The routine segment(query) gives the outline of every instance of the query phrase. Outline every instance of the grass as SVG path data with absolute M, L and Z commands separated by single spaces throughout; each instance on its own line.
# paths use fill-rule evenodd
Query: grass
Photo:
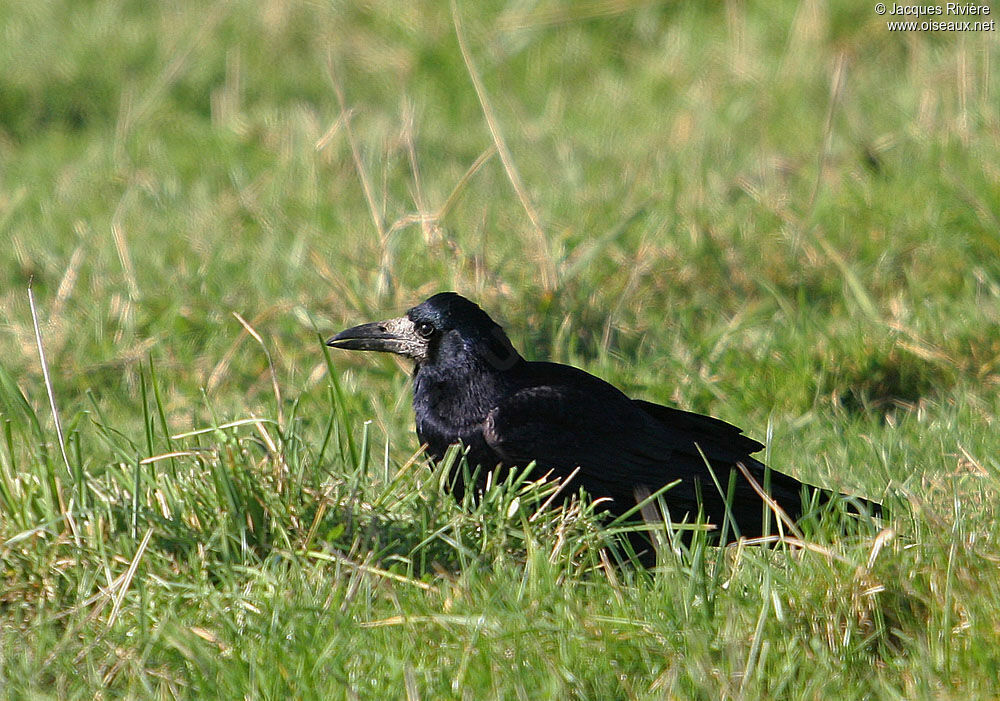
M 995 437 L 1000 371 L 1000 118 L 994 33 L 889 33 L 867 3 L 657 4 L 634 2 L 473 4 L 177 2 L 14 0 L 0 6 L 0 241 L 0 572 L 0 693 L 11 698 L 175 697 L 324 698 L 981 698 L 997 696 L 1000 440 Z M 501 318 L 526 356 L 574 363 L 639 396 L 730 419 L 767 443 L 770 464 L 810 481 L 886 500 L 891 538 L 871 531 L 842 538 L 819 526 L 803 548 L 667 548 L 655 573 L 611 566 L 616 547 L 588 504 L 539 511 L 553 486 L 522 480 L 493 488 L 481 505 L 456 506 L 440 486 L 443 472 L 416 453 L 407 374 L 391 359 L 325 353 L 319 339 L 339 328 L 397 312 L 440 289 L 458 289 Z M 28 289 L 30 284 L 67 453 L 63 460 L 36 345 Z

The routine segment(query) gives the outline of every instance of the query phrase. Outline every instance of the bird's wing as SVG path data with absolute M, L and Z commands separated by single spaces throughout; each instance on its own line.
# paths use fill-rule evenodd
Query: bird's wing
M 736 462 L 742 462 L 760 483 L 764 481 L 764 466 L 734 444 L 727 449 L 717 436 L 702 447 L 702 439 L 714 437 L 706 430 L 689 430 L 697 415 L 678 412 L 683 420 L 670 426 L 651 416 L 643 405 L 626 398 L 563 386 L 534 386 L 515 392 L 490 412 L 484 426 L 484 439 L 508 465 L 524 465 L 534 460 L 540 468 L 564 477 L 577 467 L 582 468 L 575 481 L 594 497 L 608 496 L 615 500 L 611 510 L 620 513 L 635 505 L 636 487 L 653 491 L 673 481 L 682 480 L 664 495 L 674 518 L 693 517 L 700 505 L 713 523 L 719 524 L 726 509 L 704 460 L 708 459 L 724 490 Z M 742 475 L 737 480 L 733 510 L 742 531 L 749 532 L 760 527 L 762 503 Z M 801 506 L 799 481 L 773 471 L 770 479 L 772 495 L 794 516 Z M 739 436 L 739 430 L 720 421 L 727 428 L 723 433 Z M 711 428 L 715 420 L 704 416 Z
M 764 445 L 744 434 L 743 430 L 722 420 L 712 417 L 665 406 L 642 400 L 632 400 L 637 406 L 669 429 L 682 431 L 698 443 L 707 454 L 719 449 L 729 453 L 737 453 L 747 455 L 763 450 Z
M 535 460 L 541 470 L 553 470 L 556 476 L 564 477 L 577 467 L 582 468 L 575 481 L 594 497 L 610 496 L 615 500 L 616 510 L 624 510 L 635 504 L 635 487 L 653 490 L 678 478 L 684 479 L 696 474 L 708 475 L 699 456 L 696 461 L 677 450 L 645 415 L 624 402 L 604 401 L 587 392 L 559 386 L 539 386 L 521 390 L 509 397 L 489 414 L 484 427 L 484 438 L 506 464 L 523 465 Z M 689 478 L 670 491 L 670 499 L 691 505 L 696 503 L 694 487 Z
M 604 464 L 612 465 L 624 461 L 651 466 L 666 460 L 670 452 L 669 446 L 645 445 L 630 445 L 628 433 L 635 432 L 624 417 L 597 401 L 590 393 L 560 386 L 539 386 L 523 389 L 511 395 L 489 413 L 484 428 L 484 436 L 488 444 L 509 464 L 525 464 L 533 460 L 564 475 L 581 464 L 588 468 Z
M 769 482 L 771 495 L 790 511 L 796 506 L 803 484 L 791 476 L 775 471 L 766 476 L 764 465 L 749 456 L 763 449 L 764 445 L 744 434 L 740 428 L 716 418 L 677 409 L 641 400 L 632 400 L 636 405 L 659 422 L 668 430 L 681 433 L 690 440 L 696 442 L 702 454 L 713 464 L 733 465 L 741 461 L 759 484 Z M 853 497 L 856 504 L 874 515 L 881 515 L 881 504 L 858 497 Z M 820 490 L 823 500 L 828 499 L 832 494 L 824 490 Z M 857 511 L 857 507 L 850 505 L 847 510 Z M 803 485 L 813 489 L 818 489 L 810 485 Z

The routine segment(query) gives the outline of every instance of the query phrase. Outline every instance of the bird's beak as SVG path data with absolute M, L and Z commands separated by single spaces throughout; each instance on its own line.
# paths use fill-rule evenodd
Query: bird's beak
M 416 333 L 413 322 L 406 317 L 359 325 L 343 331 L 328 340 L 327 345 L 338 349 L 389 352 L 420 360 L 426 356 L 427 342 Z

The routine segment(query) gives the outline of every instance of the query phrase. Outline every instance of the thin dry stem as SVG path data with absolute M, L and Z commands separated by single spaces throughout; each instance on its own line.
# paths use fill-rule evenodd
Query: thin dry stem
M 736 463 L 737 467 L 749 483 L 754 490 L 773 512 L 780 521 L 779 528 L 781 523 L 785 524 L 793 535 L 800 540 L 803 540 L 803 535 L 794 522 L 787 514 L 761 486 L 751 474 L 742 461 Z
M 31 280 L 29 281 L 28 290 L 28 297 L 39 358 L 50 406 L 52 412 L 61 454 L 68 473 L 73 474 L 65 447 L 65 441 L 63 432 L 46 360 L 43 345 L 33 293 Z
M 257 341 L 264 351 L 268 365 L 272 387 L 277 405 L 277 412 L 279 425 L 284 427 L 284 420 L 280 389 L 271 355 L 261 336 L 256 331 L 239 313 L 233 312 L 235 317 L 249 334 Z
M 328 74 L 341 111 L 342 126 L 351 151 L 355 166 L 369 210 L 374 225 L 379 235 L 381 246 L 385 245 L 386 231 L 384 222 L 378 208 L 373 187 L 362 160 L 358 143 L 354 135 L 343 89 L 337 76 L 332 56 L 328 62 Z
M 461 54 L 471 79 L 494 143 L 506 173 L 530 221 L 537 239 L 543 290 L 547 292 L 553 291 L 556 285 L 556 275 L 555 268 L 548 249 L 548 242 L 537 211 L 533 204 L 501 132 L 479 72 L 474 63 L 466 43 L 456 0 L 452 0 L 451 7 L 454 27 Z

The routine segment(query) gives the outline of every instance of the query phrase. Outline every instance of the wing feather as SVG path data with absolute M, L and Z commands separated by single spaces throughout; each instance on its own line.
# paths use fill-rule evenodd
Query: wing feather
M 563 477 L 579 466 L 577 481 L 592 497 L 612 497 L 612 512 L 621 513 L 635 505 L 637 488 L 652 491 L 680 478 L 681 482 L 663 495 L 674 519 L 694 518 L 700 506 L 709 521 L 719 525 L 725 513 L 725 503 L 706 464 L 706 457 L 724 491 L 737 462 L 742 462 L 759 483 L 764 483 L 765 467 L 748 453 L 760 449 L 760 444 L 744 436 L 738 428 L 716 419 L 633 400 L 620 401 L 617 396 L 563 385 L 530 386 L 512 394 L 488 414 L 483 433 L 485 441 L 507 465 L 524 465 L 534 460 L 540 468 Z M 732 510 L 741 533 L 753 536 L 760 532 L 764 505 L 745 478 L 738 475 Z M 802 482 L 778 472 L 770 472 L 771 495 L 794 519 L 800 515 Z

